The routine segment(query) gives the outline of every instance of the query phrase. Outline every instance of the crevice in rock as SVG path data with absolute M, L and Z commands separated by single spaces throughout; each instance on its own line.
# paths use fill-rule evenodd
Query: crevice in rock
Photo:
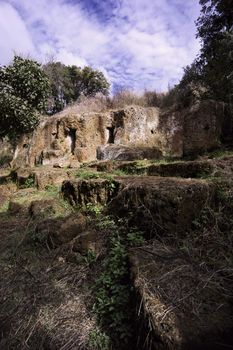
M 67 136 L 70 140 L 70 149 L 72 154 L 74 154 L 76 143 L 76 129 L 70 128 L 68 132 Z
M 108 133 L 109 131 L 109 135 L 108 142 L 106 143 L 110 144 L 114 144 L 115 140 L 115 135 L 114 130 L 115 132 L 115 128 L 114 126 L 112 127 L 107 127 Z

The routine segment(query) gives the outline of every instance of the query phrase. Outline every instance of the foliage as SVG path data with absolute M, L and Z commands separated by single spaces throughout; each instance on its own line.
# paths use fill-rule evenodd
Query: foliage
M 94 205 L 91 203 L 87 203 L 86 208 L 86 212 L 89 214 L 94 214 L 94 216 L 98 216 L 100 215 L 102 211 L 102 207 L 95 205 Z
M 195 83 L 199 82 L 205 89 L 204 97 L 212 98 L 223 101 L 227 103 L 232 103 L 233 89 L 233 8 L 231 0 L 200 0 L 201 10 L 201 14 L 196 22 L 197 28 L 197 37 L 201 39 L 202 43 L 201 53 L 193 63 L 191 67 L 187 67 L 183 81 L 185 83 Z
M 86 264 L 89 266 L 93 265 L 96 261 L 97 260 L 97 256 L 95 252 L 96 251 L 91 250 L 90 248 L 87 252 L 87 253 L 84 260 L 85 260 Z
M 143 233 L 136 228 L 138 227 L 132 227 L 127 235 L 127 240 L 129 245 L 133 247 L 136 246 L 140 246 L 144 244 L 145 242 L 145 238 L 143 237 Z
M 171 106 L 175 104 L 179 107 L 187 107 L 192 104 L 197 100 L 210 98 L 224 102 L 232 106 L 233 88 L 233 8 L 231 0 L 200 0 L 201 10 L 201 14 L 196 22 L 197 28 L 197 37 L 200 38 L 202 43 L 201 52 L 191 65 L 184 68 L 184 74 L 179 84 L 169 91 L 162 101 L 163 106 Z
M 30 188 L 34 186 L 34 182 L 35 182 L 33 177 L 30 176 L 30 178 L 29 176 L 21 187 L 22 188 Z
M 131 290 L 130 289 L 128 271 L 127 251 L 121 237 L 117 234 L 115 234 L 110 239 L 109 253 L 104 266 L 104 270 L 96 282 L 95 288 L 96 292 L 96 301 L 94 308 L 97 314 L 101 324 L 105 328 L 107 327 L 114 336 L 126 343 L 131 336 L 131 332 L 129 320 L 130 310 L 129 311 Z
M 97 179 L 100 178 L 100 174 L 98 172 L 94 172 L 94 171 L 83 168 L 84 169 L 79 169 L 76 173 L 76 177 L 78 177 L 85 180 L 93 179 Z
M 68 104 L 76 101 L 82 96 L 94 96 L 99 93 L 101 93 L 104 95 L 108 95 L 110 86 L 103 73 L 90 67 L 86 67 L 82 68 L 75 66 L 67 66 L 59 62 L 49 62 L 44 66 L 44 70 L 49 78 L 51 85 L 51 95 L 49 101 L 48 108 L 48 112 L 52 114 L 60 111 Z
M 133 298 L 132 294 L 132 290 L 130 282 L 130 273 L 128 263 L 128 256 L 129 248 L 142 245 L 145 242 L 141 232 L 135 227 L 129 229 L 126 219 L 119 219 L 115 222 L 111 216 L 107 216 L 101 218 L 97 224 L 97 227 L 102 230 L 109 233 L 109 244 L 106 257 L 103 263 L 102 271 L 97 279 L 94 287 L 95 299 L 94 311 L 96 312 L 101 328 L 109 332 L 109 333 L 113 338 L 118 340 L 122 348 L 126 347 L 132 336 L 132 320 L 134 316 L 133 311 L 132 302 Z
M 97 350 L 109 350 L 110 346 L 110 338 L 103 332 L 98 329 L 95 329 L 91 331 L 89 338 L 89 344 L 92 349 Z
M 1 116 L 0 123 L 0 137 L 8 135 L 10 138 L 14 138 L 22 133 L 30 132 L 35 128 L 39 121 L 39 113 L 44 110 L 46 101 L 48 96 L 49 86 L 49 82 L 45 74 L 38 63 L 29 59 L 24 59 L 18 56 L 15 56 L 12 64 L 8 66 L 0 67 L 0 112 Z

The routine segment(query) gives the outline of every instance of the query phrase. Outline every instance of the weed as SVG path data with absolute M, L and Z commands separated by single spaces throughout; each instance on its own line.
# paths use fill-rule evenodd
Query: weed
M 51 195 L 57 195 L 59 192 L 59 187 L 58 187 L 54 185 L 47 185 L 45 188 L 46 193 L 47 193 Z
M 110 330 L 110 334 L 114 335 L 114 339 L 119 339 L 121 342 L 126 344 L 129 340 L 132 334 L 130 319 L 132 317 L 130 305 L 131 295 L 131 289 L 129 281 L 128 258 L 127 250 L 123 240 L 116 232 L 114 232 L 110 239 L 109 252 L 104 264 L 104 270 L 96 281 L 95 290 L 96 301 L 94 305 L 94 310 L 98 317 L 101 326 Z
M 127 175 L 127 172 L 124 170 L 119 169 L 115 169 L 113 172 L 113 175 L 116 176 L 123 176 Z
M 91 214 L 97 217 L 98 216 L 100 215 L 103 209 L 102 207 L 95 205 L 91 204 L 93 203 L 88 203 L 86 206 L 86 212 L 89 214 Z
M 145 238 L 143 237 L 143 233 L 140 231 L 135 227 L 131 228 L 129 233 L 127 235 L 127 239 L 128 243 L 131 247 L 143 245 L 145 242 Z
M 110 338 L 103 332 L 98 329 L 93 329 L 95 330 L 92 330 L 89 336 L 89 346 L 95 350 L 108 350 L 110 347 Z
M 113 179 L 109 179 L 108 182 L 107 189 L 108 187 L 109 193 L 111 196 L 114 192 L 116 188 L 116 184 Z
M 6 213 L 8 211 L 9 205 L 9 201 L 7 201 L 3 203 L 4 204 L 0 206 L 0 213 Z
M 34 179 L 31 175 L 30 177 L 28 177 L 24 183 L 21 187 L 22 188 L 26 188 L 24 189 L 34 187 Z
M 89 267 L 93 265 L 96 261 L 97 260 L 97 256 L 95 252 L 93 250 L 89 249 L 87 252 L 87 253 L 84 259 L 86 263 Z
M 91 171 L 93 170 L 84 169 L 80 169 L 76 172 L 75 176 L 85 180 L 93 179 L 97 179 L 100 178 L 100 174 L 97 172 Z
M 101 219 L 96 225 L 100 230 L 104 230 L 108 229 L 110 231 L 114 232 L 117 228 L 117 226 L 114 220 L 109 216 L 104 216 L 106 217 L 102 218 Z

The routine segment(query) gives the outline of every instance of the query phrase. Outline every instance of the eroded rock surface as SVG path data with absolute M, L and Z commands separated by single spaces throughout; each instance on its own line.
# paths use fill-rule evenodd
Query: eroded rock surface
M 27 165 L 32 166 L 40 164 L 45 165 L 53 165 L 61 167 L 66 167 L 97 159 L 118 159 L 122 160 L 145 159 L 158 159 L 162 157 L 181 157 L 185 154 L 196 154 L 214 148 L 218 146 L 221 132 L 222 106 L 212 101 L 206 101 L 195 105 L 182 111 L 176 110 L 170 110 L 162 111 L 157 108 L 144 108 L 136 106 L 130 106 L 122 110 L 103 113 L 92 113 L 74 114 L 64 111 L 60 114 L 42 119 L 38 127 L 32 135 L 24 135 L 17 146 L 12 165 Z

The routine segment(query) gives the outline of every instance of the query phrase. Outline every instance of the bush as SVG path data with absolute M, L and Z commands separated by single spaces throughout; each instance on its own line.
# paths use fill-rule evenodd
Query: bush
M 39 121 L 39 113 L 44 110 L 48 95 L 49 89 L 49 82 L 45 74 L 42 70 L 40 65 L 35 61 L 15 56 L 12 65 L 1 67 L 0 72 L 0 137 L 9 136 L 9 138 L 14 139 L 19 135 L 26 132 L 31 132 L 37 125 Z

